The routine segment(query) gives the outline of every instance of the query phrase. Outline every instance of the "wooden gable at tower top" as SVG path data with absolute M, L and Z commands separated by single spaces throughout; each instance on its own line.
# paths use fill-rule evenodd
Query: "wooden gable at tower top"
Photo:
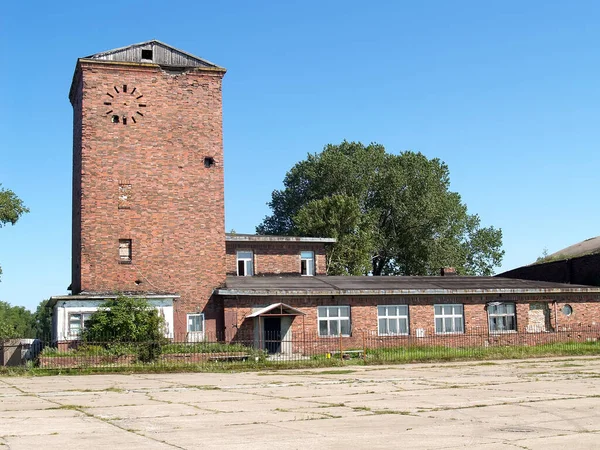
M 83 59 L 101 60 L 114 62 L 137 63 L 146 63 L 157 64 L 162 66 L 185 67 L 192 67 L 222 69 L 216 64 L 173 47 L 157 40 L 152 40 L 98 53 L 82 58 Z

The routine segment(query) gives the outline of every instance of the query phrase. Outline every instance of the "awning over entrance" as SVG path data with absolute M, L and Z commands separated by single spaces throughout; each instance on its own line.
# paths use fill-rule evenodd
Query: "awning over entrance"
M 260 309 L 246 317 L 251 318 L 268 315 L 273 316 L 296 316 L 305 315 L 305 313 L 284 303 L 276 303 Z

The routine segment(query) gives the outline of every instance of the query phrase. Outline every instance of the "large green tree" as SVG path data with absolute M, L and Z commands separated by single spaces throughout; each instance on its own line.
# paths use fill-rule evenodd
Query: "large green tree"
M 448 166 L 437 158 L 429 159 L 420 153 L 406 151 L 396 155 L 387 153 L 382 145 L 345 141 L 338 145 L 327 145 L 321 153 L 309 154 L 306 159 L 297 163 L 285 176 L 283 189 L 274 191 L 269 205 L 273 212 L 256 228 L 259 234 L 293 235 L 325 237 L 334 237 L 339 241 L 328 250 L 328 273 L 356 275 L 431 275 L 439 273 L 441 267 L 454 266 L 459 274 L 491 275 L 503 256 L 501 230 L 493 227 L 481 227 L 480 217 L 469 213 L 459 194 L 450 190 L 450 179 Z
M 35 329 L 34 319 L 32 313 L 22 306 L 12 306 L 6 302 L 0 301 L 0 340 L 15 338 L 33 338 L 35 335 L 34 327 Z
M 13 191 L 2 188 L 0 183 L 0 228 L 10 223 L 10 224 L 14 225 L 23 214 L 29 212 L 29 209 L 25 207 L 22 201 Z M 0 276 L 2 273 L 1 266 L 0 268 Z

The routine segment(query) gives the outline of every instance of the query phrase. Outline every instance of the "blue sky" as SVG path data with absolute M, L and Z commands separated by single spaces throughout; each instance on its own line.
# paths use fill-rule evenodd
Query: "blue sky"
M 72 112 L 67 95 L 77 58 L 155 38 L 228 68 L 223 87 L 226 184 L 226 229 L 251 233 L 267 213 L 271 190 L 280 188 L 286 171 L 310 152 L 319 152 L 325 144 L 350 140 L 382 143 L 390 153 L 414 149 L 449 164 L 453 189 L 461 194 L 471 213 L 479 213 L 483 224 L 503 228 L 505 257 L 499 272 L 532 262 L 547 248 L 551 252 L 599 234 L 600 211 L 598 207 L 600 68 L 598 55 L 600 3 L 589 1 L 409 1 L 281 1 L 147 2 L 8 2 L 1 8 L 0 33 L 2 99 L 0 105 L 0 184 L 17 192 L 31 210 L 17 225 L 0 228 L 0 264 L 4 272 L 0 285 L 0 300 L 32 308 L 51 295 L 64 294 L 70 282 L 70 223 Z

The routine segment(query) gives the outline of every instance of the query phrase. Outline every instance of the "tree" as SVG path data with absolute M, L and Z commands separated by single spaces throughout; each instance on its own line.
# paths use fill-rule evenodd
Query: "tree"
M 0 301 L 0 340 L 16 338 L 34 338 L 34 323 L 32 313 L 22 306 L 12 306 L 6 302 Z
M 107 300 L 90 318 L 86 323 L 85 329 L 82 334 L 82 340 L 89 344 L 104 344 L 108 345 L 123 344 L 137 344 L 138 358 L 142 361 L 151 361 L 157 358 L 161 352 L 161 347 L 164 341 L 164 319 L 159 315 L 157 310 L 148 303 L 146 299 L 121 296 L 119 298 Z
M 49 300 L 42 300 L 33 314 L 33 325 L 35 333 L 36 338 L 40 339 L 43 341 L 50 341 L 51 337 L 52 329 L 52 312 L 48 305 Z
M 25 207 L 21 199 L 19 199 L 13 191 L 1 188 L 2 185 L 0 183 L 0 228 L 9 223 L 13 226 L 23 214 L 29 212 L 29 209 Z M 2 273 L 1 266 L 0 268 L 0 276 Z
M 459 274 L 491 275 L 503 256 L 501 230 L 493 227 L 482 228 L 479 216 L 469 214 L 458 193 L 450 191 L 449 168 L 437 158 L 429 159 L 422 154 L 408 151 L 395 155 L 386 152 L 384 146 L 343 141 L 340 145 L 327 145 L 321 153 L 309 154 L 306 160 L 298 162 L 285 176 L 283 189 L 274 191 L 269 205 L 273 211 L 257 228 L 258 234 L 294 235 L 324 237 L 335 237 L 338 241 L 327 253 L 329 274 L 418 275 L 438 274 L 441 267 L 454 266 Z

